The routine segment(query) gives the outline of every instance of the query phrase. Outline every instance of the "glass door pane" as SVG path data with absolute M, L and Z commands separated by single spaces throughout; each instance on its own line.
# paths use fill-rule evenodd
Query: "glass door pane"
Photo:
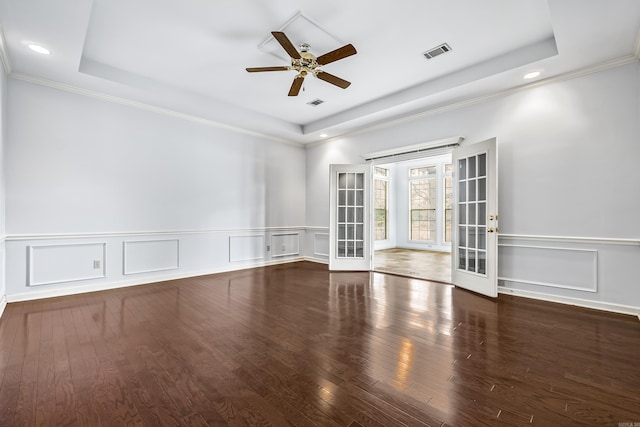
M 487 181 L 486 176 L 487 164 L 486 166 L 487 157 L 485 153 L 467 157 L 458 160 L 458 172 L 457 176 L 459 225 L 458 232 L 459 239 L 458 244 L 459 252 L 457 269 L 482 275 L 486 275 L 486 235 L 487 231 L 486 208 Z
M 337 258 L 364 258 L 364 198 L 364 186 L 365 180 L 364 173 L 339 172 L 337 181 L 338 185 L 338 196 L 337 205 L 338 213 L 337 254 Z

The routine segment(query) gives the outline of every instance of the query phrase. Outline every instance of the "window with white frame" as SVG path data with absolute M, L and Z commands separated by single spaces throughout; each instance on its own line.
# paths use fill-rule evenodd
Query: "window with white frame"
M 453 196 L 452 187 L 452 173 L 453 167 L 451 163 L 444 164 L 443 178 L 444 196 L 444 225 L 443 242 L 451 244 L 452 220 L 452 200 Z
M 410 212 L 410 240 L 415 241 L 436 241 L 437 203 L 437 170 L 435 165 L 409 169 L 409 190 Z
M 389 170 L 381 167 L 375 167 L 374 186 L 374 214 L 375 240 L 388 240 L 388 204 Z

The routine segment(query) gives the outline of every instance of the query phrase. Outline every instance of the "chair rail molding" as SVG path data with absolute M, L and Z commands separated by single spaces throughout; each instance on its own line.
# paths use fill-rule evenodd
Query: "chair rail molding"
M 498 239 L 513 240 L 526 240 L 549 241 L 556 241 L 580 243 L 586 243 L 590 242 L 617 245 L 625 245 L 640 246 L 640 238 L 627 238 L 605 237 L 573 236 L 538 235 L 510 234 L 500 234 Z

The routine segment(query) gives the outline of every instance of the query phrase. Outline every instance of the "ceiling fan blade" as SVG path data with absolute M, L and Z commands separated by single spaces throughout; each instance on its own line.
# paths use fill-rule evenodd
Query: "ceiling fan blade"
M 280 44 L 289 55 L 291 58 L 298 59 L 302 59 L 299 53 L 295 47 L 289 39 L 284 32 L 275 32 L 275 31 L 271 33 L 273 36 Z
M 287 96 L 297 96 L 299 93 L 303 83 L 304 79 L 304 77 L 296 76 L 294 79 L 289 92 Z
M 246 71 L 251 72 L 256 72 L 277 71 L 288 71 L 290 67 L 284 66 L 276 66 L 272 67 L 264 67 L 246 68 Z
M 357 52 L 355 48 L 352 44 L 349 44 L 335 50 L 322 55 L 317 58 L 317 63 L 321 65 L 325 65 L 330 63 L 347 57 L 356 54 Z
M 321 71 L 316 72 L 316 77 L 327 82 L 337 86 L 345 90 L 351 83 L 327 72 Z

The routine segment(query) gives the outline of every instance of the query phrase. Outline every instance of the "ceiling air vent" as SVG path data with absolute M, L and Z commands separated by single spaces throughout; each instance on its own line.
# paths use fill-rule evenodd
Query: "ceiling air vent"
M 450 46 L 446 43 L 444 43 L 423 53 L 426 59 L 430 59 L 452 50 Z
M 314 100 L 309 102 L 306 104 L 315 107 L 319 106 L 320 104 L 324 103 L 324 101 L 320 99 L 316 99 Z

